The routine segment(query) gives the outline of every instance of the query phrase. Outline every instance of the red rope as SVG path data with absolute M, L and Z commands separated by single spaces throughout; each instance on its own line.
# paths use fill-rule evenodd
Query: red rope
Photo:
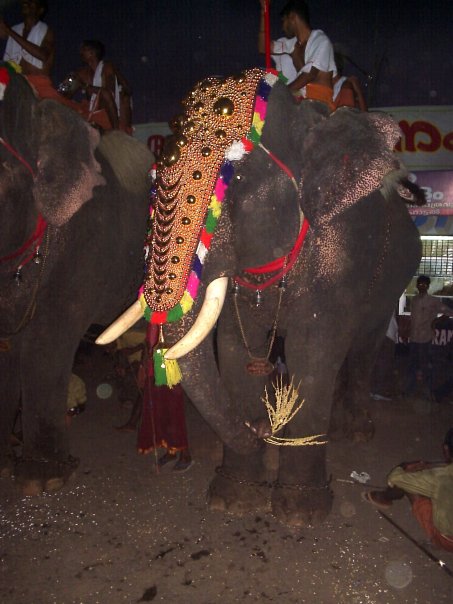
M 271 54 L 270 49 L 271 45 L 270 38 L 270 30 L 269 7 L 269 0 L 265 0 L 264 7 L 264 24 L 265 46 L 265 50 L 266 68 L 269 69 L 272 67 L 271 60 Z
M 237 284 L 252 289 L 261 291 L 279 280 L 290 271 L 296 260 L 299 254 L 309 227 L 308 219 L 304 218 L 300 232 L 296 241 L 293 247 L 287 256 L 281 257 L 265 265 L 258 267 L 244 269 L 244 272 L 254 275 L 272 272 L 279 270 L 278 273 L 263 283 L 258 285 L 250 283 L 242 278 L 236 276 L 234 280 Z
M 29 163 L 6 141 L 1 137 L 0 138 L 0 143 L 17 159 L 26 167 L 31 174 L 34 179 L 35 175 L 33 170 Z
M 42 240 L 47 224 L 43 217 L 39 213 L 37 220 L 35 228 L 32 234 L 22 246 L 17 250 L 6 256 L 0 257 L 0 262 L 4 262 L 11 259 L 19 257 L 31 246 L 36 242 L 39 246 Z M 31 254 L 21 263 L 24 264 L 32 258 L 34 254 Z
M 43 217 L 39 213 L 35 228 L 32 234 L 18 250 L 0 258 L 0 262 L 4 262 L 19 257 L 31 246 L 36 243 L 36 249 L 41 243 L 47 224 Z M 35 174 L 32 168 L 22 155 L 21 155 L 6 141 L 0 137 L 0 143 L 17 159 L 25 166 L 32 176 L 35 179 Z M 35 251 L 24 259 L 21 264 L 24 265 L 34 256 Z

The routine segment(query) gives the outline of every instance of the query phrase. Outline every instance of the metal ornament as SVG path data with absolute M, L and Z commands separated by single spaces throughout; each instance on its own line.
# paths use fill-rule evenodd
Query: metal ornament
M 18 267 L 16 271 L 15 272 L 13 277 L 16 282 L 17 285 L 20 285 L 22 281 L 21 267 Z
M 255 376 L 259 376 L 268 375 L 272 373 L 273 369 L 273 365 L 268 359 L 264 358 L 253 358 L 250 362 L 246 364 L 246 369 L 249 374 Z

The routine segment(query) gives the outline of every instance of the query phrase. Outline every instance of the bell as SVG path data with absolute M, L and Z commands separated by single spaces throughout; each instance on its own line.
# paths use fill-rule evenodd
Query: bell
M 39 247 L 35 252 L 33 258 L 33 262 L 38 265 L 42 263 L 42 255 L 39 251 Z
M 262 294 L 260 290 L 256 290 L 255 295 L 255 306 L 258 307 L 261 305 L 262 301 Z
M 231 295 L 237 296 L 239 294 L 240 288 L 238 283 L 234 281 L 231 292 L 233 294 Z
M 278 287 L 283 290 L 286 290 L 287 286 L 287 279 L 286 275 L 283 275 L 279 283 Z
M 18 284 L 19 286 L 22 281 L 21 267 L 18 267 L 15 273 L 14 272 L 14 277 L 13 277 L 16 282 L 17 286 Z

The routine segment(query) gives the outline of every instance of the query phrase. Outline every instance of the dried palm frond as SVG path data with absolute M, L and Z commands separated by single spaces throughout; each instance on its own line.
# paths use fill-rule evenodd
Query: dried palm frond
M 267 443 L 282 446 L 298 446 L 319 445 L 326 444 L 328 441 L 319 441 L 315 439 L 325 436 L 324 434 L 288 439 L 275 436 L 282 428 L 290 422 L 303 405 L 305 401 L 303 400 L 296 406 L 299 395 L 300 381 L 297 387 L 294 386 L 294 375 L 289 384 L 283 384 L 283 378 L 279 376 L 276 383 L 273 384 L 275 395 L 275 409 L 271 404 L 266 386 L 265 389 L 265 394 L 262 400 L 266 406 L 272 430 L 272 435 L 264 439 Z

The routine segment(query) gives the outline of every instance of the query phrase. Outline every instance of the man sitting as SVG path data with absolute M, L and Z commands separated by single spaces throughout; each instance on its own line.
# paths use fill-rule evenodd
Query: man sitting
M 412 512 L 432 543 L 448 551 L 453 551 L 453 428 L 450 428 L 446 434 L 443 444 L 443 452 L 445 463 L 420 461 L 401 464 L 392 470 L 388 477 L 388 489 L 381 491 L 367 491 L 362 494 L 362 498 L 379 509 L 384 510 L 389 508 L 394 500 L 400 499 L 407 495 L 412 506 Z

